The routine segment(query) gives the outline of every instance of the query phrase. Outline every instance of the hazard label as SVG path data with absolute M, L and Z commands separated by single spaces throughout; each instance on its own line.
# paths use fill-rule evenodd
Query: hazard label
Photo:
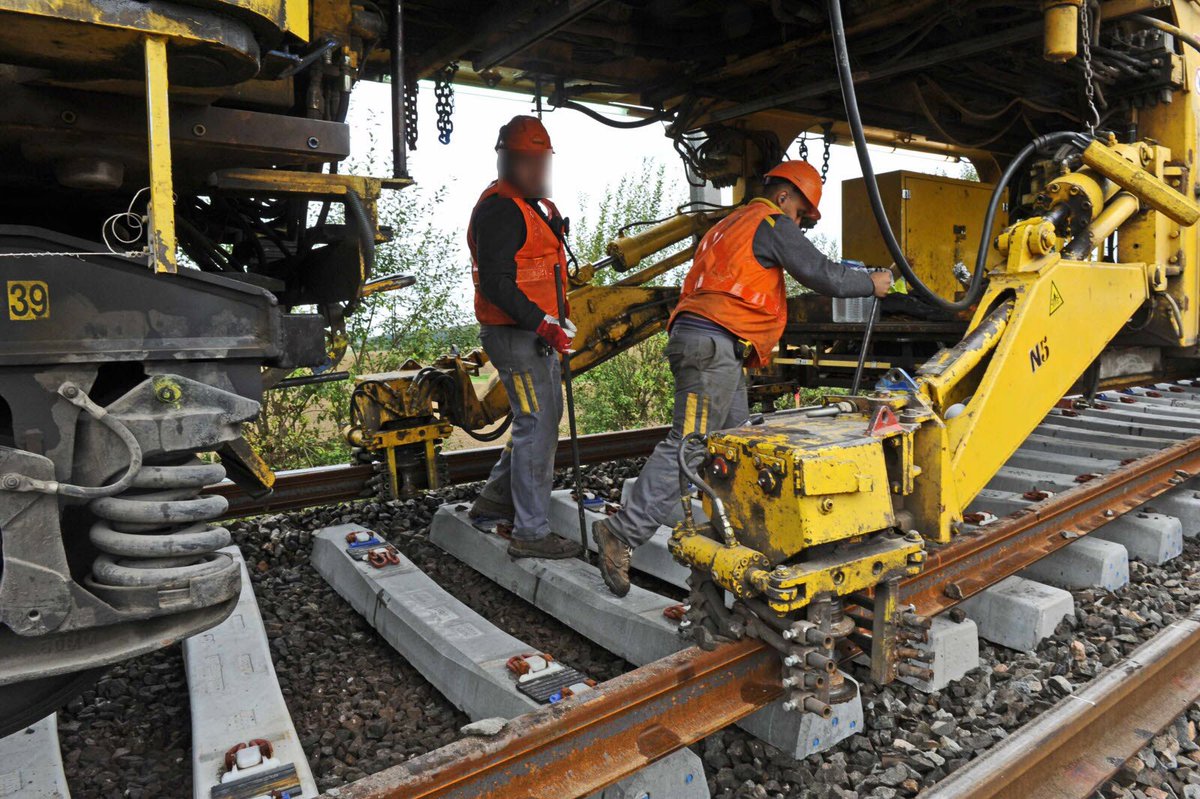
M 1052 315 L 1064 305 L 1064 300 L 1056 284 L 1052 280 L 1051 285 L 1049 314 Z

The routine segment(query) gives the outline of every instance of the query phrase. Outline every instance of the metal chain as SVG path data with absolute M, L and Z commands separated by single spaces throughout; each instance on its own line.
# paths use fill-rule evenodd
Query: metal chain
M 1079 16 L 1081 27 L 1082 51 L 1082 59 L 1085 83 L 1085 95 L 1087 100 L 1088 112 L 1084 121 L 1090 135 L 1094 135 L 1096 129 L 1100 123 L 1100 115 L 1095 102 L 1095 77 L 1092 65 L 1091 42 L 1092 30 L 1089 6 L 1089 0 L 1083 0 Z
M 832 132 L 832 124 L 827 122 L 824 126 L 824 149 L 822 159 L 822 165 L 820 171 L 820 175 L 822 184 L 826 183 L 829 168 L 831 149 L 831 145 L 835 138 Z
M 807 144 L 807 134 L 801 135 L 799 146 L 799 158 L 807 163 L 809 156 L 809 152 Z
M 458 62 L 452 62 L 444 67 L 438 74 L 434 89 L 436 101 L 435 106 L 437 117 L 437 128 L 439 132 L 439 141 L 443 144 L 449 144 L 453 130 L 454 92 L 452 81 L 459 68 Z
M 408 150 L 416 150 L 418 138 L 418 94 L 419 86 L 418 81 L 414 80 L 405 86 L 404 106 L 405 134 Z

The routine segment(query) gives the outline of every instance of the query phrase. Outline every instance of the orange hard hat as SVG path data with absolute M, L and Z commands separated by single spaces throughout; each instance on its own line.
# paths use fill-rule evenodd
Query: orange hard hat
M 813 207 L 813 214 L 811 218 L 815 221 L 820 219 L 819 203 L 821 198 L 823 185 L 819 173 L 812 165 L 804 161 L 790 161 L 784 161 L 765 173 L 765 178 L 777 178 L 785 180 L 794 185 Z
M 524 115 L 517 115 L 500 128 L 496 150 L 553 152 L 548 132 L 540 120 L 535 117 Z

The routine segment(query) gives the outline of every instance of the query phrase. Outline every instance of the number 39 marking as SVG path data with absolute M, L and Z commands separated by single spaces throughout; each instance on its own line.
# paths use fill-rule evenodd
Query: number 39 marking
M 50 318 L 49 298 L 49 291 L 46 283 L 39 281 L 7 281 L 8 312 L 9 319 L 13 321 L 26 321 Z

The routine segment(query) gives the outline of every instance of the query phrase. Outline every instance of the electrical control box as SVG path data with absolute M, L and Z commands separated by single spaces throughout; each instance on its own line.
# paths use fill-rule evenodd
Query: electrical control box
M 955 275 L 955 264 L 963 264 L 968 272 L 973 271 L 984 218 L 993 188 L 992 184 L 901 170 L 878 175 L 877 179 L 884 206 L 894 234 L 913 269 L 926 285 L 943 297 L 952 299 L 964 288 Z M 842 246 L 844 258 L 858 260 L 873 266 L 885 266 L 894 262 L 874 221 L 863 178 L 843 181 Z M 997 212 L 989 240 L 1007 225 L 1007 214 L 1003 206 Z

